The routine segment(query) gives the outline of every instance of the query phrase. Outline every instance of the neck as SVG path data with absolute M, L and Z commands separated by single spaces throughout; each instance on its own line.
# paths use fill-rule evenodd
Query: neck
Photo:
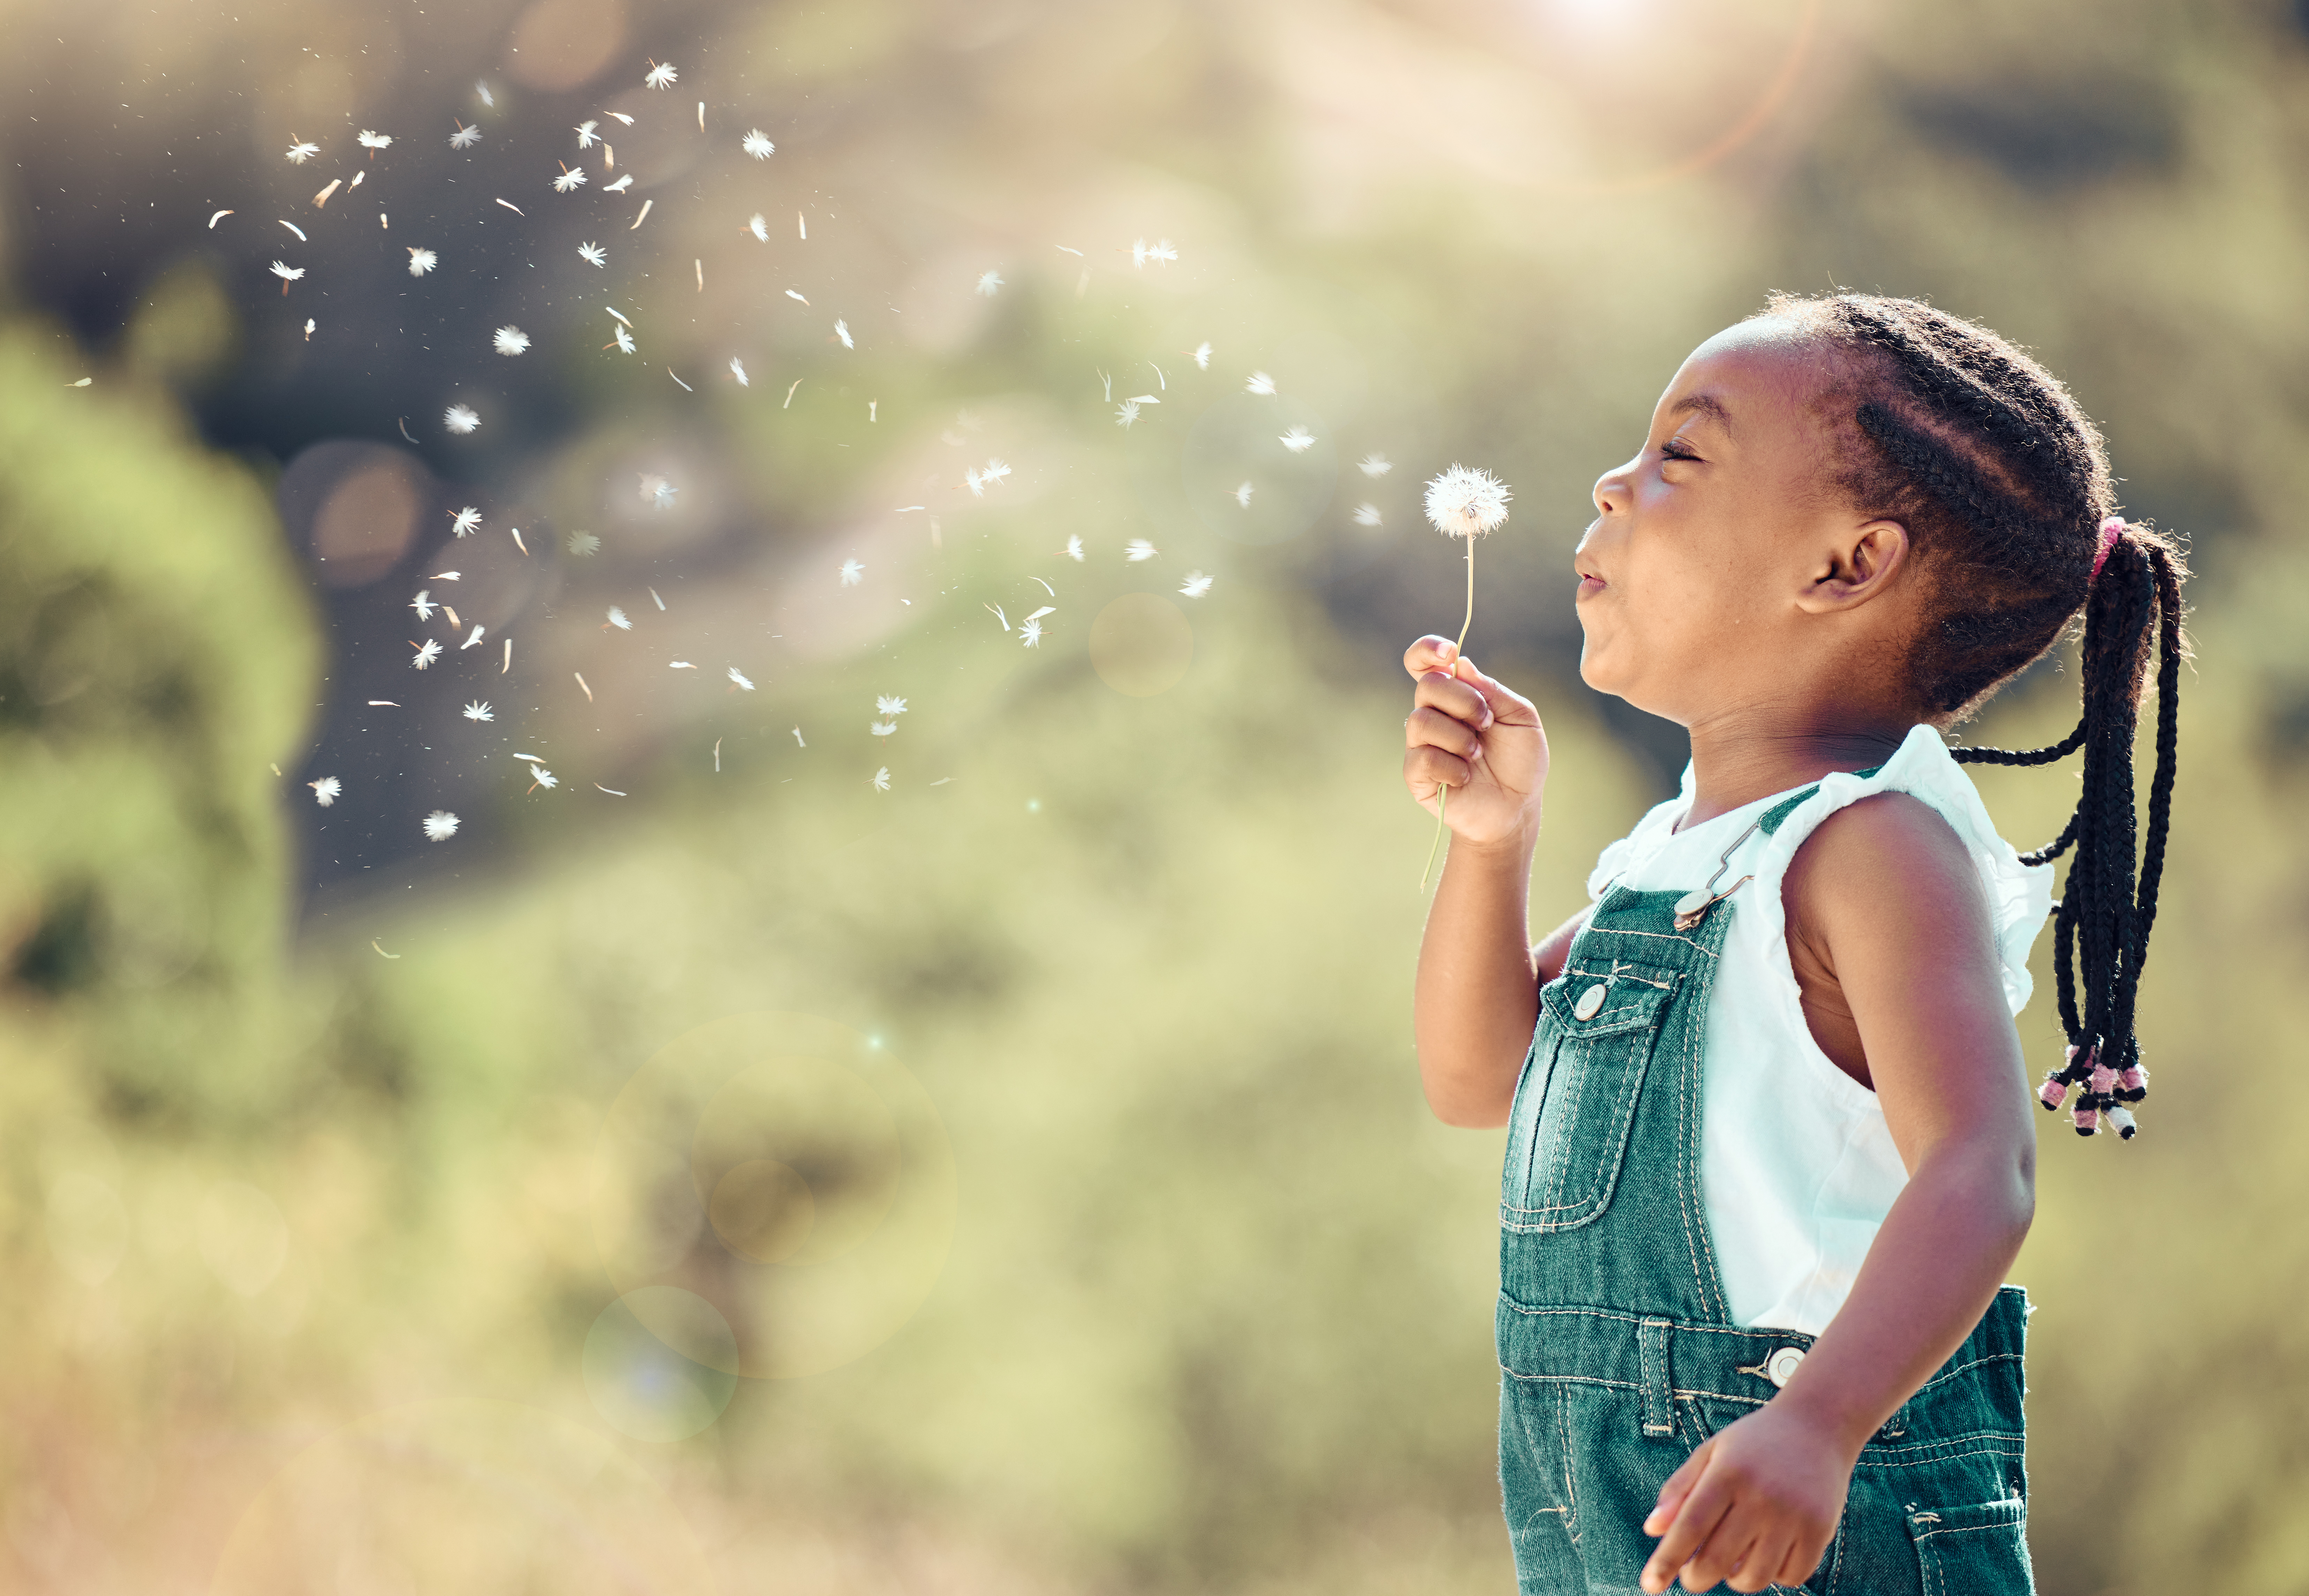
M 1695 721 L 1690 727 L 1695 797 L 1683 824 L 1702 823 L 1760 798 L 1816 781 L 1833 772 L 1862 769 L 1884 763 L 1900 745 L 1917 720 L 1894 714 L 1824 718 L 1812 723 L 1791 725 L 1783 708 L 1776 712 L 1736 711 Z

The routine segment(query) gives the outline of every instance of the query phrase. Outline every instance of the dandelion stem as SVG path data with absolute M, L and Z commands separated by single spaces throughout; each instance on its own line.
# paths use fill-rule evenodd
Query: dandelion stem
M 1436 856 L 1445 832 L 1445 816 L 1448 806 L 1449 786 L 1438 784 L 1438 825 L 1421 881 L 1421 891 L 1424 891 L 1433 870 Z M 1473 586 L 1472 561 L 1474 539 L 1468 537 L 1466 543 L 1467 590 L 1466 613 L 1452 663 L 1452 669 L 1455 676 L 1459 654 L 1472 624 Z

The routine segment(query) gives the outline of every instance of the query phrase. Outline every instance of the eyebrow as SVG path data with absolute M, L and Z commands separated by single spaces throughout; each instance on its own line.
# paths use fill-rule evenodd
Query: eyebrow
M 1691 412 L 1699 412 L 1712 418 L 1729 433 L 1736 430 L 1730 414 L 1721 401 L 1708 393 L 1697 393 L 1682 399 L 1672 408 L 1671 417 L 1679 417 Z

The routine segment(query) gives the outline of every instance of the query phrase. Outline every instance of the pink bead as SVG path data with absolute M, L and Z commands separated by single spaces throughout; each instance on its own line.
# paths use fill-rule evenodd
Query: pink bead
M 2129 1092 L 2146 1091 L 2147 1073 L 2143 1066 L 2135 1064 L 2127 1066 L 2121 1074 L 2120 1080 L 2123 1089 Z
M 2113 1091 L 2117 1083 L 2117 1074 L 2114 1070 L 2104 1064 L 2096 1063 L 2090 1074 L 2090 1089 L 2097 1094 L 2106 1094 Z
M 2099 1110 L 2094 1108 L 2080 1107 L 2073 1111 L 2072 1117 L 2076 1128 L 2081 1134 L 2095 1134 L 2098 1128 Z
M 2068 1083 L 2056 1078 L 2048 1078 L 2042 1085 L 2037 1094 L 2040 1100 L 2048 1110 L 2057 1110 L 2065 1100 L 2068 1090 Z

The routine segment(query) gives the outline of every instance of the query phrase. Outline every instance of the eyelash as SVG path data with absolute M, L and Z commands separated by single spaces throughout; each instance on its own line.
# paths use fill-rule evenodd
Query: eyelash
M 1662 445 L 1662 456 L 1664 461 L 1695 461 L 1700 458 L 1679 439 L 1672 438 Z

